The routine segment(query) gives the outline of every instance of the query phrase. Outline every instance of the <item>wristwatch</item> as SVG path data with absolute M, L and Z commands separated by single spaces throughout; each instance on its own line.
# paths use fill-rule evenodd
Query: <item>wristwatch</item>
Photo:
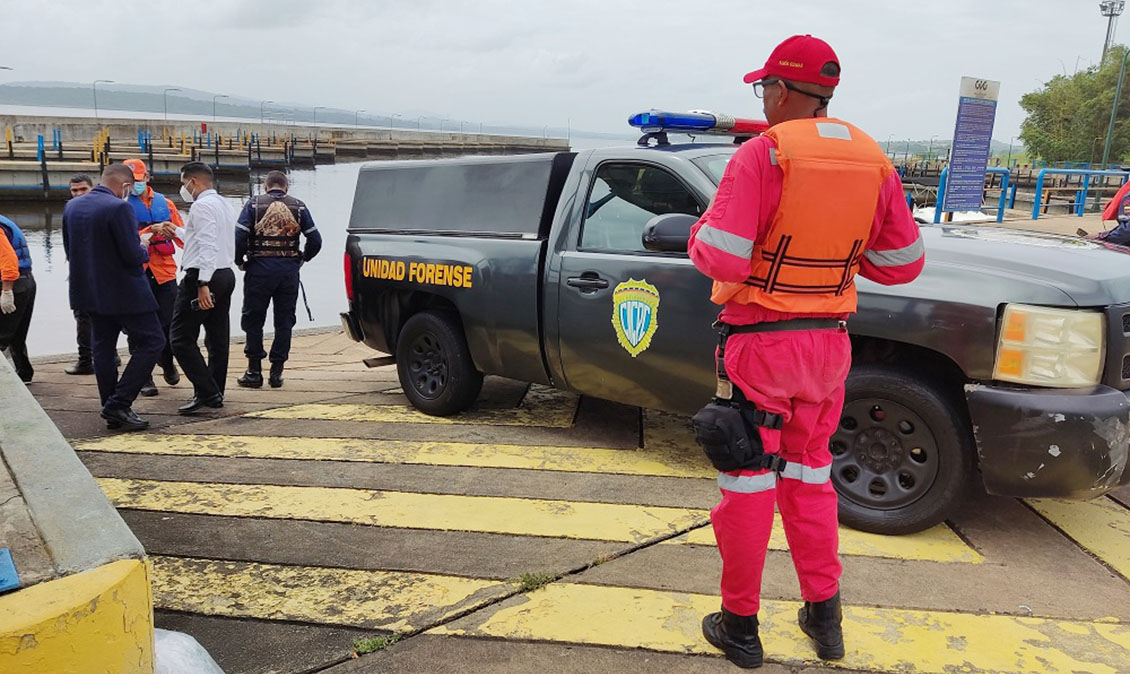
M 210 286 L 210 281 L 198 281 L 198 288 L 209 288 Z

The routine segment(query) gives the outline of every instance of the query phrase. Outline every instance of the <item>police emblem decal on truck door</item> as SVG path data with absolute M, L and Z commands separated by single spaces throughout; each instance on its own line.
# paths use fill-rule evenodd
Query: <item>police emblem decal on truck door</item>
M 658 307 L 661 299 L 657 288 L 643 280 L 630 279 L 617 285 L 613 293 L 613 308 L 612 323 L 620 345 L 634 358 L 647 349 L 658 327 Z

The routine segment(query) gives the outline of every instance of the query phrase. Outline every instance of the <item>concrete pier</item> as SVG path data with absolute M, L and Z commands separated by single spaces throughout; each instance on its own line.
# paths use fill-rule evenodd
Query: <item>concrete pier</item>
M 156 184 L 178 183 L 179 168 L 194 159 L 210 164 L 219 175 L 247 176 L 252 169 L 310 168 L 339 161 L 454 156 L 469 154 L 505 154 L 568 150 L 566 139 L 370 128 L 295 126 L 274 123 L 234 122 L 195 122 L 104 118 L 97 121 L 85 118 L 0 115 L 0 125 L 6 132 L 0 151 L 0 199 L 65 198 L 68 178 L 75 172 L 97 174 L 106 164 L 133 157 L 146 159 Z M 38 138 L 44 138 L 41 151 Z

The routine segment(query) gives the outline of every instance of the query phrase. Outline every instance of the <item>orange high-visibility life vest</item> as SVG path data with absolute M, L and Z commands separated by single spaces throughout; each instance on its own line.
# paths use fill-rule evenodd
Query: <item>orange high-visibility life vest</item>
M 807 313 L 851 313 L 856 310 L 857 298 L 854 280 L 874 221 L 881 185 L 894 169 L 883 151 L 869 135 L 847 123 L 833 118 L 808 118 L 776 124 L 765 133 L 777 143 L 771 159 L 783 169 L 784 179 L 780 203 L 763 239 L 753 247 L 751 277 L 742 283 L 715 282 L 711 298 L 718 305 L 730 301 L 745 304 L 753 303 L 782 312 Z

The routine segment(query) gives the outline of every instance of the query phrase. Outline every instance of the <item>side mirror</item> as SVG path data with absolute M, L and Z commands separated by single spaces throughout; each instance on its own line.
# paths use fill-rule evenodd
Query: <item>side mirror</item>
M 642 242 L 645 249 L 654 252 L 686 252 L 688 245 L 691 227 L 699 220 L 698 216 L 678 213 L 672 213 L 655 216 L 646 223 L 642 235 Z

